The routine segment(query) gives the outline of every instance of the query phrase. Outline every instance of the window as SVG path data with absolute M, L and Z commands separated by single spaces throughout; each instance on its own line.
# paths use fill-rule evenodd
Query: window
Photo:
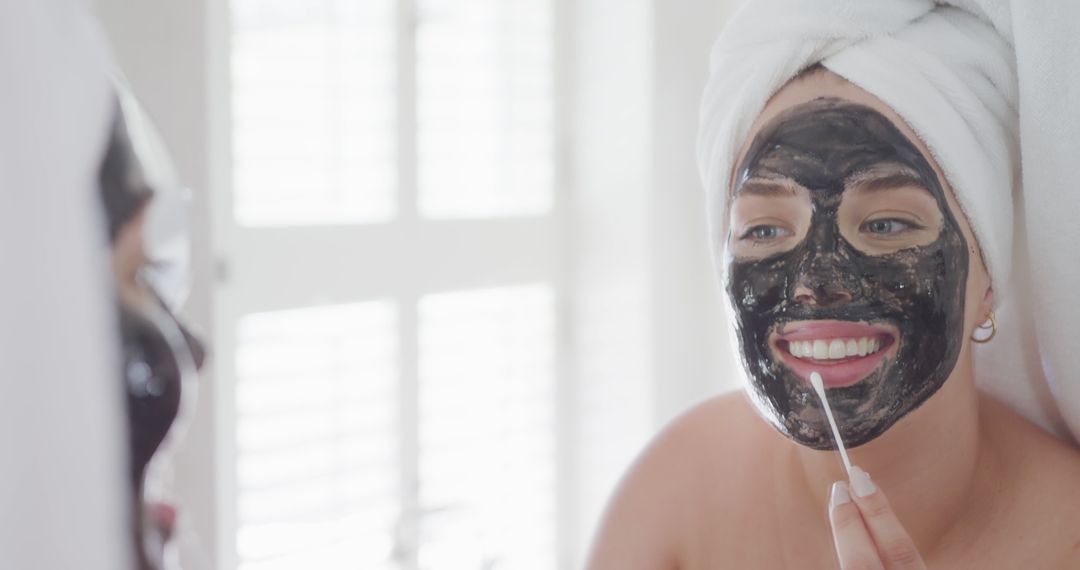
M 560 557 L 560 507 L 567 490 L 557 474 L 566 451 L 559 445 L 561 275 L 555 152 L 555 79 L 551 0 L 231 0 L 231 195 L 214 229 L 229 275 L 216 294 L 218 368 L 225 444 L 220 451 L 224 567 L 251 570 L 295 569 L 556 568 Z
M 242 568 L 375 567 L 391 552 L 400 483 L 396 468 L 399 440 L 396 328 L 393 306 L 384 300 L 361 303 L 260 313 L 246 316 L 239 322 L 236 364 L 238 529 L 236 540 Z
M 396 212 L 397 165 L 396 8 L 395 0 L 331 1 L 233 0 L 232 68 L 233 184 L 236 221 L 245 226 L 267 226 L 375 222 L 390 220 Z
M 422 568 L 478 568 L 555 569 L 556 483 L 556 392 L 553 350 L 553 300 L 550 286 L 534 285 L 428 295 L 420 303 L 420 331 L 419 484 L 421 509 L 425 514 L 419 557 Z
M 543 0 L 421 0 L 417 38 L 417 97 L 420 211 L 430 217 L 488 217 L 543 214 L 551 207 L 553 182 L 552 22 L 550 6 Z

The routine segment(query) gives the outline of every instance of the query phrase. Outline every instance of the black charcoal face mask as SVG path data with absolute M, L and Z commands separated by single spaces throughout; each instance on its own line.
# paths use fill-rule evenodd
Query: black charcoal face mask
M 960 228 L 949 209 L 942 186 L 933 168 L 912 142 L 884 116 L 871 108 L 840 99 L 823 98 L 793 107 L 763 126 L 736 171 L 733 197 L 751 180 L 791 180 L 808 190 L 812 209 L 807 235 L 792 248 L 760 259 L 728 258 L 725 285 L 733 306 L 738 339 L 753 401 L 764 416 L 778 431 L 798 443 L 816 449 L 836 448 L 813 388 L 784 362 L 779 350 L 799 350 L 775 341 L 789 323 L 826 320 L 869 324 L 894 331 L 881 342 L 892 350 L 860 381 L 827 390 L 842 439 L 851 448 L 871 441 L 934 394 L 952 372 L 962 345 L 964 300 L 968 268 L 968 248 Z M 884 164 L 892 171 L 900 169 L 932 195 L 944 219 L 936 239 L 927 244 L 875 255 L 859 250 L 841 234 L 837 216 L 846 186 L 881 169 Z M 796 297 L 796 290 L 813 293 Z

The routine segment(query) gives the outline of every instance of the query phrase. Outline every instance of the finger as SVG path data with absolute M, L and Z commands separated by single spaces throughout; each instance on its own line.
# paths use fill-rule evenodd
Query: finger
M 854 465 L 851 470 L 851 488 L 854 500 L 871 535 L 885 567 L 890 570 L 925 570 L 926 566 L 913 541 L 897 517 L 884 493 L 877 489 L 866 473 Z
M 835 550 L 842 570 L 879 570 L 884 568 L 870 534 L 864 523 L 858 507 L 851 501 L 847 484 L 841 481 L 834 483 L 831 492 L 829 517 L 833 534 Z

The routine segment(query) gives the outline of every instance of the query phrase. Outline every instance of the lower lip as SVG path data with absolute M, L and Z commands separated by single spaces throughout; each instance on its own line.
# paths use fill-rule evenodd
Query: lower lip
M 836 388 L 852 385 L 867 377 L 880 364 L 892 343 L 891 338 L 876 352 L 866 356 L 834 361 L 809 361 L 794 357 L 788 350 L 786 344 L 782 347 L 778 346 L 774 347 L 782 362 L 786 366 L 797 376 L 809 383 L 810 374 L 815 371 L 821 375 L 823 383 L 826 387 Z

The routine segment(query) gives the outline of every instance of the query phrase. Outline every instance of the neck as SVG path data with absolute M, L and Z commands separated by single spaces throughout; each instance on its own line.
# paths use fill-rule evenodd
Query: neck
M 931 555 L 957 521 L 984 507 L 969 498 L 981 495 L 978 490 L 992 480 L 996 467 L 986 435 L 979 421 L 978 395 L 973 382 L 970 356 L 962 353 L 953 374 L 937 393 L 875 440 L 849 451 L 851 462 L 870 474 L 875 485 L 885 493 L 898 516 L 924 556 Z M 847 479 L 837 451 L 822 452 L 796 446 L 794 450 L 795 460 L 802 467 L 801 471 L 818 513 L 827 513 L 827 492 L 832 482 Z

